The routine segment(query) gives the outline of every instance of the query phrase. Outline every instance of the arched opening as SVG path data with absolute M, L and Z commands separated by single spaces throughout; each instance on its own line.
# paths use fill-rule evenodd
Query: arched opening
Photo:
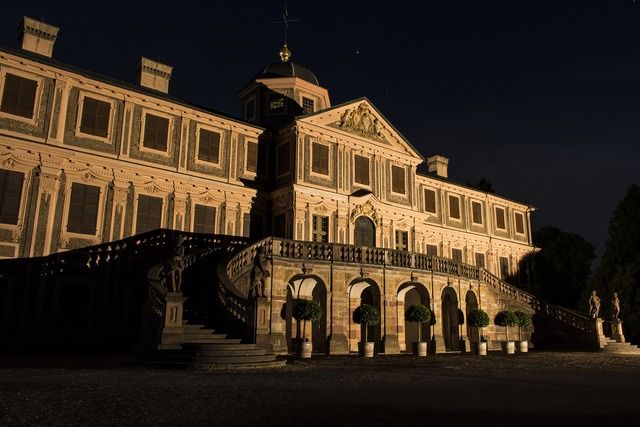
M 406 283 L 399 288 L 398 295 L 398 313 L 397 313 L 399 324 L 405 327 L 399 331 L 404 331 L 404 341 L 402 337 L 402 332 L 399 332 L 399 339 L 401 343 L 401 350 L 411 351 L 413 343 L 420 341 L 430 341 L 431 337 L 431 331 L 430 322 L 422 325 L 421 336 L 418 341 L 418 325 L 414 322 L 405 321 L 405 313 L 409 306 L 416 304 L 422 304 L 430 309 L 430 299 L 428 291 L 426 287 L 419 283 Z
M 357 307 L 363 304 L 369 304 L 376 308 L 380 314 L 381 322 L 383 317 L 380 305 L 380 293 L 377 285 L 371 280 L 360 280 L 349 286 L 349 295 L 350 313 L 349 317 L 350 333 L 350 351 L 358 351 L 358 343 L 364 338 L 365 326 L 353 323 L 353 313 Z M 374 351 L 378 352 L 380 347 L 381 335 L 381 324 L 369 326 L 367 330 L 368 341 L 374 342 Z
M 296 352 L 296 338 L 303 338 L 303 327 L 302 322 L 298 323 L 293 317 L 293 307 L 296 300 L 301 299 L 312 300 L 316 301 L 320 304 L 322 315 L 321 319 L 315 322 L 307 322 L 305 335 L 312 343 L 313 352 L 324 353 L 326 349 L 327 332 L 327 298 L 326 287 L 320 278 L 316 276 L 299 276 L 292 279 L 287 287 L 287 299 L 282 311 L 282 316 L 286 323 L 286 331 L 285 333 L 289 352 Z
M 365 216 L 360 216 L 355 220 L 354 237 L 354 242 L 355 246 L 364 247 L 375 247 L 376 243 L 375 232 L 375 225 L 373 221 L 369 218 Z
M 479 333 L 478 328 L 474 326 L 470 326 L 468 321 L 469 317 L 469 313 L 474 310 L 478 309 L 478 301 L 476 296 L 473 291 L 468 291 L 465 298 L 466 306 L 467 332 L 467 336 L 470 343 L 475 343 L 479 342 Z
M 451 286 L 444 289 L 442 299 L 442 331 L 445 344 L 445 349 L 448 351 L 455 351 L 459 350 L 459 314 L 457 294 Z

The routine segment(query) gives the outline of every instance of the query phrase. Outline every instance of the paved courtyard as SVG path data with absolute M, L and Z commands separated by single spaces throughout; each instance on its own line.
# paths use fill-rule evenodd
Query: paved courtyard
M 481 358 L 469 355 L 439 355 L 420 359 L 409 356 L 382 356 L 367 360 L 356 357 L 318 357 L 306 362 L 296 361 L 279 370 L 244 372 L 202 372 L 163 370 L 128 366 L 125 359 L 53 360 L 0 360 L 0 425 L 119 425 L 260 426 L 425 425 L 540 426 L 565 425 L 640 426 L 640 356 L 609 355 L 588 353 L 538 353 L 512 356 L 494 354 Z

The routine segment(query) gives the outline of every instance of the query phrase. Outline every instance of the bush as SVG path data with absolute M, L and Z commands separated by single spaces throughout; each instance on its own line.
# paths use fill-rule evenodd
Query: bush
M 322 315 L 322 311 L 320 305 L 317 301 L 307 300 L 298 300 L 295 305 L 293 312 L 293 316 L 296 320 L 311 321 L 316 321 L 321 319 Z
M 353 317 L 353 321 L 358 324 L 362 324 L 366 326 L 373 326 L 378 325 L 380 321 L 380 317 L 379 313 L 377 309 L 371 305 L 367 304 L 363 304 L 354 310 Z
M 531 316 L 527 313 L 520 311 L 516 311 L 515 310 L 514 315 L 516 319 L 516 323 L 515 326 L 521 327 L 520 328 L 529 326 L 531 323 Z
M 469 312 L 468 317 L 468 325 L 475 327 L 483 328 L 488 326 L 490 321 L 488 314 L 484 310 L 480 309 L 476 309 Z
M 406 310 L 405 317 L 407 321 L 419 323 L 426 323 L 430 322 L 431 318 L 431 311 L 425 306 L 421 304 L 416 304 L 411 306 Z
M 515 315 L 513 311 L 507 310 L 498 312 L 494 319 L 494 324 L 498 326 L 507 327 L 513 327 L 517 325 L 517 320 Z

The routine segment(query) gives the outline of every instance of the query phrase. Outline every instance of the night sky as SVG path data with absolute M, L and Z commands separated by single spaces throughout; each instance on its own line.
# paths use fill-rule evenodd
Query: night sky
M 582 235 L 602 254 L 610 215 L 629 185 L 640 181 L 640 0 L 560 1 L 469 1 L 441 0 L 418 2 L 378 2 L 288 1 L 289 18 L 301 19 L 289 25 L 289 45 L 295 62 L 311 69 L 329 91 L 333 105 L 366 95 L 423 155 L 441 154 L 450 158 L 449 176 L 462 184 L 486 176 L 499 194 L 540 208 L 533 216 L 534 228 L 550 225 Z M 126 81 L 135 80 L 135 66 L 140 54 L 174 66 L 170 94 L 236 117 L 240 113 L 235 94 L 260 70 L 275 60 L 283 41 L 283 26 L 271 24 L 282 17 L 283 1 L 266 0 L 253 2 L 173 2 L 171 7 L 160 2 L 4 2 L 0 16 L 0 45 L 17 47 L 17 28 L 24 14 L 61 27 L 53 57 L 61 61 Z

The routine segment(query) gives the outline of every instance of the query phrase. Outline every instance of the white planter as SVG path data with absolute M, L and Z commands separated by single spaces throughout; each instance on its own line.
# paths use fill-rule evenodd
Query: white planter
M 485 341 L 480 342 L 476 343 L 477 348 L 476 349 L 477 354 L 481 356 L 486 356 L 487 354 L 487 342 Z
M 421 357 L 426 357 L 427 355 L 427 342 L 416 342 L 412 344 L 413 348 L 413 351 L 414 355 Z
M 528 341 L 526 340 L 522 341 L 519 341 L 518 350 L 521 353 L 527 353 L 528 351 Z
M 312 352 L 312 343 L 308 341 L 304 341 L 300 343 L 300 348 L 299 357 L 302 358 L 311 358 Z
M 374 355 L 374 342 L 365 342 L 367 343 L 360 342 L 359 345 L 359 352 L 362 357 L 373 357 Z
M 502 348 L 504 353 L 507 354 L 515 354 L 515 342 L 511 341 L 505 341 L 507 342 L 502 342 Z

